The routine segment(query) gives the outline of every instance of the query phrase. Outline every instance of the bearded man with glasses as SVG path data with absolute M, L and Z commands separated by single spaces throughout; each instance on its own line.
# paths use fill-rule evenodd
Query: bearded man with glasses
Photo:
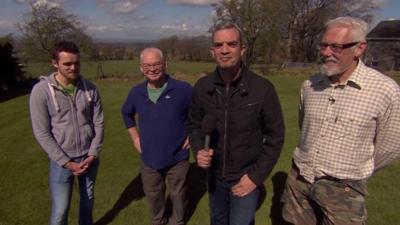
M 377 71 L 365 66 L 361 59 L 367 47 L 366 36 L 368 29 L 366 22 L 360 19 L 351 17 L 340 17 L 327 22 L 323 36 L 319 47 L 322 63 L 319 74 L 312 76 L 302 84 L 299 108 L 299 122 L 301 133 L 300 142 L 294 151 L 292 170 L 288 177 L 282 198 L 284 219 L 292 224 L 301 225 L 325 224 L 332 225 L 360 225 L 365 224 L 367 220 L 366 215 L 365 196 L 367 192 L 367 180 L 373 173 L 387 165 L 400 156 L 400 89 L 396 82 Z
M 191 100 L 192 88 L 188 83 L 176 80 L 166 74 L 167 64 L 160 49 L 154 48 L 145 48 L 140 55 L 140 69 L 145 76 L 146 80 L 132 88 L 121 110 L 124 121 L 134 146 L 141 157 L 141 164 L 140 169 L 144 192 L 147 198 L 149 205 L 152 225 L 164 225 L 168 223 L 172 225 L 179 225 L 184 224 L 185 195 L 187 174 L 189 167 L 189 143 L 184 130 L 189 105 Z M 166 188 L 165 180 L 168 182 L 170 195 L 173 207 L 171 219 L 166 217 L 166 200 L 165 196 Z M 138 115 L 138 123 L 135 120 L 135 115 Z M 140 125 L 140 132 L 139 132 L 136 125 Z

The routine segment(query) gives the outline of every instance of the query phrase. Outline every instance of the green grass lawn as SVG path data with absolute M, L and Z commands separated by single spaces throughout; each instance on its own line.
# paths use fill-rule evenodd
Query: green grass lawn
M 96 197 L 94 213 L 96 224 L 119 224 L 124 225 L 131 224 L 140 225 L 149 224 L 148 209 L 141 187 L 140 179 L 138 175 L 138 155 L 133 148 L 127 132 L 123 125 L 119 110 L 129 90 L 141 78 L 136 68 L 137 62 L 120 61 L 122 62 L 104 62 L 104 69 L 107 74 L 124 75 L 129 75 L 137 79 L 123 81 L 113 80 L 101 80 L 96 82 L 100 90 L 104 105 L 106 125 L 105 140 L 96 187 Z M 28 108 L 28 94 L 5 102 L 0 103 L 0 225 L 19 224 L 47 224 L 50 210 L 50 204 L 48 188 L 48 162 L 47 157 L 34 140 L 31 130 Z M 291 156 L 298 139 L 297 114 L 298 90 L 301 83 L 307 76 L 270 76 L 269 79 L 275 84 L 281 100 L 287 129 L 285 145 L 280 159 L 271 175 L 265 182 L 266 195 L 261 206 L 257 211 L 256 220 L 256 225 L 277 225 L 275 215 L 279 205 L 278 199 L 286 176 L 290 166 Z M 369 195 L 367 199 L 369 225 L 393 225 L 400 224 L 399 210 L 400 206 L 400 179 L 396 178 L 400 168 L 400 163 L 396 162 L 373 176 L 369 181 Z M 190 216 L 189 225 L 204 225 L 209 224 L 209 213 L 207 196 L 205 192 L 202 174 L 194 166 L 190 178 L 190 195 L 192 205 L 189 211 Z M 187 80 L 192 83 L 197 79 L 196 75 L 213 69 L 213 64 L 201 63 L 185 63 L 169 62 L 170 71 L 178 77 Z M 70 224 L 77 224 L 78 190 L 75 185 L 73 199 L 70 214 Z M 97 64 L 83 64 L 83 74 L 87 74 L 90 79 L 95 77 Z M 33 76 L 41 67 L 37 64 L 28 69 Z

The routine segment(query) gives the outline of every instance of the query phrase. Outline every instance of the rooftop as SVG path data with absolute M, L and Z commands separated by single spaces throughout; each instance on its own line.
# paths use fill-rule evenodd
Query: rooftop
M 400 20 L 384 20 L 386 21 L 382 21 L 376 26 L 368 33 L 367 38 L 368 40 L 385 41 L 385 40 L 390 41 L 399 41 L 400 39 Z

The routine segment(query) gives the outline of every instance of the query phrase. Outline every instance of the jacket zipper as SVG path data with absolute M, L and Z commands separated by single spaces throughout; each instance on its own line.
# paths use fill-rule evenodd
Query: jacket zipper
M 73 96 L 69 95 L 69 99 L 70 99 L 73 110 L 72 117 L 73 115 L 73 126 L 75 131 L 76 137 L 76 150 L 79 156 L 82 151 L 81 152 L 81 147 L 80 131 L 78 126 L 77 111 L 76 101 L 77 93 L 77 87 Z
M 72 107 L 72 125 L 76 135 L 75 149 L 78 154 L 82 152 L 80 145 L 81 147 L 80 133 L 78 125 L 77 112 L 76 98 L 78 90 L 78 83 L 77 85 L 73 96 L 70 95 L 66 93 L 56 85 L 51 84 L 53 86 L 60 91 L 64 95 L 68 98 Z
M 225 171 L 226 173 L 226 160 L 227 142 L 227 131 L 228 115 L 229 97 L 229 92 L 230 86 L 228 83 L 225 89 L 225 93 L 224 110 L 225 119 L 224 122 L 224 139 L 223 160 L 222 177 L 225 178 L 226 176 Z

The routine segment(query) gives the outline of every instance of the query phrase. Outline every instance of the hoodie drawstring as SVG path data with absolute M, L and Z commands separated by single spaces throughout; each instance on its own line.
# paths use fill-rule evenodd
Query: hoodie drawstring
M 52 98 L 53 103 L 55 107 L 55 109 L 58 113 L 60 110 L 60 108 L 57 100 L 56 97 L 55 93 L 54 88 L 49 82 L 48 84 Z M 92 98 L 88 89 L 87 90 L 87 85 L 85 80 L 83 78 L 82 80 L 84 88 L 84 92 L 87 99 L 89 103 L 92 102 Z
M 60 108 L 55 95 L 54 87 L 49 83 L 48 84 L 52 98 L 54 106 L 55 106 L 55 109 L 58 113 L 60 110 Z
M 87 88 L 86 81 L 83 79 L 82 78 L 84 89 L 85 94 L 89 103 L 92 102 L 92 99 L 89 92 Z

